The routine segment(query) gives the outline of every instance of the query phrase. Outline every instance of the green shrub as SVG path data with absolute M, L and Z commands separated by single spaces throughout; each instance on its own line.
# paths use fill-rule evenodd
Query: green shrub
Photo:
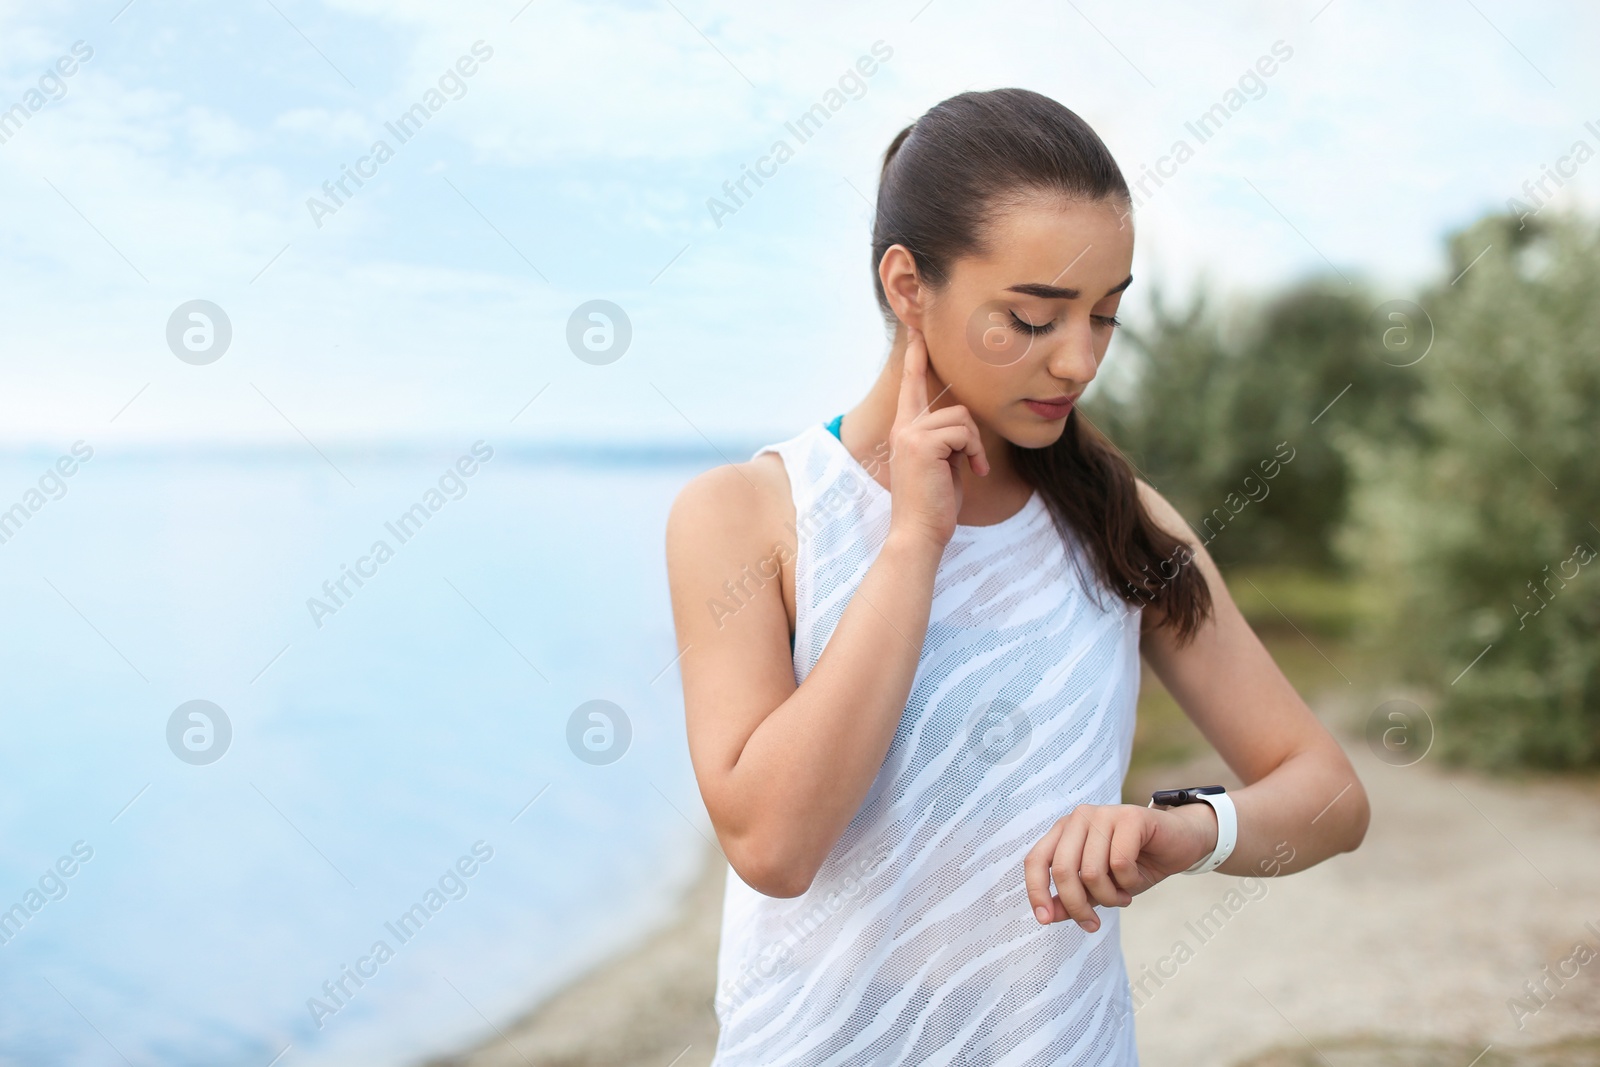
M 1329 571 L 1339 563 L 1333 537 L 1346 515 L 1351 479 L 1346 456 L 1334 445 L 1334 430 L 1341 426 L 1382 441 L 1413 439 L 1418 431 L 1411 410 L 1418 383 L 1375 360 L 1365 343 L 1374 300 L 1364 290 L 1337 279 L 1312 279 L 1264 301 L 1243 304 L 1226 325 L 1203 289 L 1181 311 L 1168 308 L 1156 293 L 1149 327 L 1127 331 L 1120 386 L 1102 390 L 1085 411 L 1195 527 L 1220 565 L 1280 565 Z M 1271 480 L 1262 478 L 1263 464 L 1292 456 Z
M 1448 759 L 1486 766 L 1600 766 L 1600 556 L 1600 466 L 1595 455 L 1600 418 L 1600 227 L 1575 215 L 1528 220 L 1492 215 L 1451 238 L 1448 274 L 1418 297 L 1436 332 L 1431 350 L 1418 364 L 1389 371 L 1414 377 L 1422 391 L 1414 408 L 1421 432 L 1410 442 L 1395 443 L 1345 428 L 1338 438 L 1358 487 L 1348 528 L 1338 541 L 1347 558 L 1394 597 L 1380 634 L 1413 679 L 1439 692 L 1437 750 Z

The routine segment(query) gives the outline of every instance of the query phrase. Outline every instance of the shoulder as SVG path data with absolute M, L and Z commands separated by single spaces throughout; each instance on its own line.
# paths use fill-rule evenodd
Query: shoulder
M 1177 509 L 1151 485 L 1141 478 L 1135 478 L 1139 500 L 1152 520 L 1163 530 L 1203 553 L 1203 547 L 1197 545 L 1193 530 Z
M 1166 498 L 1147 482 L 1140 478 L 1135 479 L 1140 502 L 1149 516 L 1162 530 L 1181 542 L 1186 554 L 1176 562 L 1182 563 L 1196 562 L 1213 588 L 1223 585 L 1218 569 L 1195 530 L 1177 509 Z
M 744 462 L 724 464 L 695 475 L 678 493 L 669 512 L 666 530 L 668 561 L 694 547 L 737 549 L 770 537 L 793 511 L 787 473 L 780 457 L 769 451 Z
M 1193 528 L 1177 509 L 1158 491 L 1146 481 L 1136 478 L 1138 497 L 1148 516 L 1160 529 L 1180 543 L 1169 561 L 1163 561 L 1158 568 L 1163 578 L 1172 578 L 1185 566 L 1194 565 L 1202 579 L 1210 600 L 1209 622 L 1215 622 L 1216 613 L 1232 603 L 1226 583 L 1214 561 Z M 1145 632 L 1159 631 L 1165 634 L 1161 612 L 1153 608 L 1145 613 Z

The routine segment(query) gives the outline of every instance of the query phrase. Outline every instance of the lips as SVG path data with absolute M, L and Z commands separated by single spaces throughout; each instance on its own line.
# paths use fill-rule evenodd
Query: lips
M 1035 413 L 1047 419 L 1052 420 L 1065 418 L 1070 412 L 1077 397 L 1075 396 L 1044 400 L 1025 399 L 1023 403 Z

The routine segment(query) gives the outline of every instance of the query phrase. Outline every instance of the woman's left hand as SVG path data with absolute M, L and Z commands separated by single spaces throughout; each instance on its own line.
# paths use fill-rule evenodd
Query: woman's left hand
M 1187 870 L 1216 846 L 1217 820 L 1209 804 L 1197 804 L 1161 809 L 1122 804 L 1110 805 L 1083 804 L 1056 822 L 1026 856 L 1024 869 L 1028 898 L 1041 925 L 1070 918 L 1090 933 L 1100 926 L 1094 905 L 1126 907 L 1135 896 L 1169 876 Z M 1057 896 L 1050 893 L 1053 878 Z

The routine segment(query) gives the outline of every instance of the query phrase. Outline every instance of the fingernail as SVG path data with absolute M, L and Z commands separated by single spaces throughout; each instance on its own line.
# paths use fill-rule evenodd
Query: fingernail
M 1079 925 L 1087 932 L 1093 933 L 1098 927 L 1098 922 L 1086 921 L 1080 921 Z
M 1040 906 L 1035 908 L 1035 913 L 1039 921 L 1043 924 L 1047 924 L 1050 918 L 1049 913 L 1044 907 Z

